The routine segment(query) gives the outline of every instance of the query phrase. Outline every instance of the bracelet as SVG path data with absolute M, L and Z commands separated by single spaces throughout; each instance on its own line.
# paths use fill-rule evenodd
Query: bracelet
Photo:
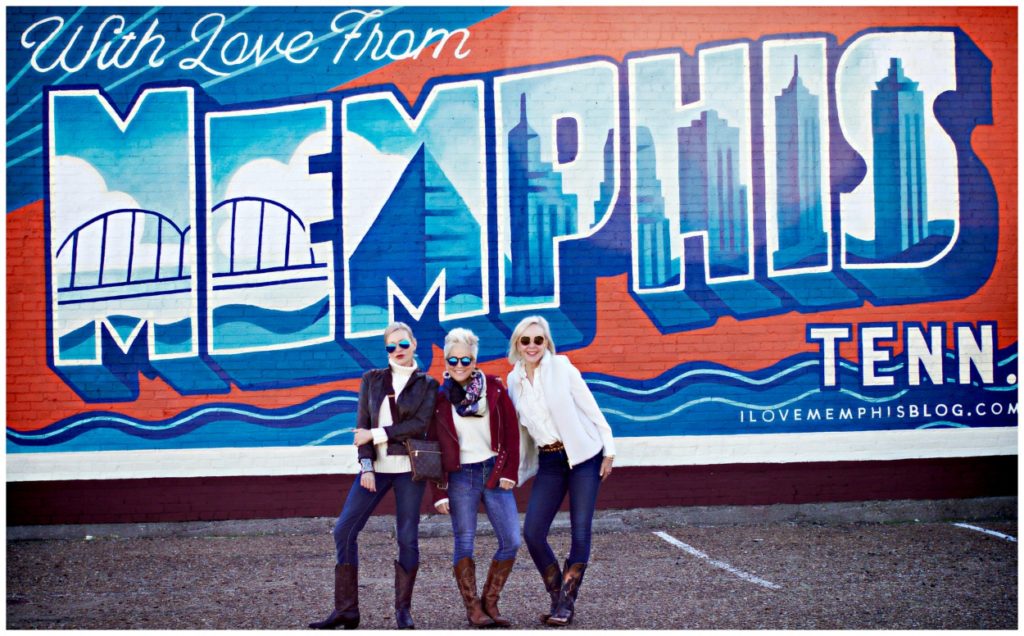
M 360 458 L 360 465 L 361 473 L 373 472 L 373 464 L 371 459 L 367 458 Z

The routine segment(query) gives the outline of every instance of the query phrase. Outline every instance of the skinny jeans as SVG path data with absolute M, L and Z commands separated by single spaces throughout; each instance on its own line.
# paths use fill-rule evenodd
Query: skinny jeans
M 566 561 L 568 565 L 588 562 L 591 548 L 592 525 L 600 481 L 600 469 L 603 458 L 601 450 L 591 458 L 571 468 L 564 450 L 539 454 L 537 472 L 527 508 L 524 524 L 524 539 L 535 565 L 542 574 L 551 563 L 557 563 L 557 559 L 548 541 L 548 536 L 553 520 L 565 497 L 568 493 L 570 508 L 571 548 Z
M 426 482 L 413 482 L 411 472 L 400 473 L 375 473 L 376 492 L 372 492 L 362 486 L 358 477 L 354 482 L 333 531 L 337 554 L 337 563 L 358 565 L 358 535 L 377 506 L 389 490 L 394 490 L 396 506 L 396 532 L 398 547 L 398 561 L 407 572 L 419 565 L 418 535 L 419 513 Z
M 498 547 L 492 559 L 500 561 L 514 558 L 521 543 L 518 513 L 513 490 L 505 490 L 498 487 L 487 489 L 486 485 L 494 469 L 495 461 L 493 457 L 482 462 L 461 465 L 460 470 L 449 474 L 448 494 L 449 507 L 454 537 L 453 566 L 466 557 L 473 558 L 477 523 L 477 513 L 481 501 L 498 540 Z

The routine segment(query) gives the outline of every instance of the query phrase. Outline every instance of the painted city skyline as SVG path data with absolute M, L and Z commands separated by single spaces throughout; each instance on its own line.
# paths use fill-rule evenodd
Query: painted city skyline
M 667 210 L 663 191 L 664 185 L 657 175 L 656 141 L 648 127 L 637 127 L 636 151 L 637 217 L 640 287 L 653 289 L 678 284 L 681 273 L 680 257 L 673 255 L 672 241 L 681 242 L 683 236 L 706 233 L 707 270 L 713 279 L 748 274 L 750 239 L 748 229 L 749 187 L 740 180 L 740 130 L 732 126 L 713 109 L 704 109 L 688 123 L 676 129 L 678 172 L 679 210 Z M 673 239 L 670 215 L 675 215 L 679 234 Z

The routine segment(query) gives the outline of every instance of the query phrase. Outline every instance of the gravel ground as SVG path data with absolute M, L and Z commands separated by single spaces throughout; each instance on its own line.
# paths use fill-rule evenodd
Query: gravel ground
M 944 523 L 783 523 L 711 526 L 669 525 L 661 530 L 707 555 L 703 560 L 656 536 L 650 528 L 600 532 L 594 536 L 593 555 L 580 593 L 574 629 L 949 629 L 1017 629 L 1017 543 Z M 326 520 L 314 531 L 267 534 L 7 541 L 7 628 L 19 629 L 301 629 L 327 613 L 332 597 L 333 545 Z M 462 629 L 468 627 L 450 567 L 451 537 L 421 537 L 421 564 L 412 610 L 420 629 Z M 393 629 L 393 560 L 396 550 L 391 533 L 380 522 L 360 536 L 361 629 Z M 517 629 L 542 629 L 537 617 L 548 601 L 524 546 L 502 597 L 501 609 Z M 496 544 L 491 535 L 478 538 L 478 580 Z M 779 586 L 770 590 L 712 564 L 712 559 Z M 1016 521 L 970 522 L 1016 537 Z M 569 535 L 562 529 L 551 536 L 557 554 L 568 552 Z

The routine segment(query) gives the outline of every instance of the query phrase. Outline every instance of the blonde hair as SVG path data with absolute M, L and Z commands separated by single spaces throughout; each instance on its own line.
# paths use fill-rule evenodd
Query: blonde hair
M 383 335 L 385 342 L 391 334 L 397 331 L 405 330 L 414 345 L 416 340 L 410 327 L 405 322 L 396 321 L 389 324 L 386 328 Z
M 463 328 L 454 328 L 446 335 L 444 343 L 444 357 L 448 357 L 452 348 L 457 345 L 464 345 L 471 349 L 473 359 L 477 359 L 479 344 L 479 337 L 469 329 Z
M 523 318 L 515 328 L 511 336 L 508 353 L 508 361 L 514 365 L 521 359 L 517 344 L 524 331 L 532 325 L 539 325 L 542 329 L 545 340 L 545 347 L 553 356 L 556 352 L 555 347 L 548 322 L 544 317 L 538 315 L 534 315 Z

